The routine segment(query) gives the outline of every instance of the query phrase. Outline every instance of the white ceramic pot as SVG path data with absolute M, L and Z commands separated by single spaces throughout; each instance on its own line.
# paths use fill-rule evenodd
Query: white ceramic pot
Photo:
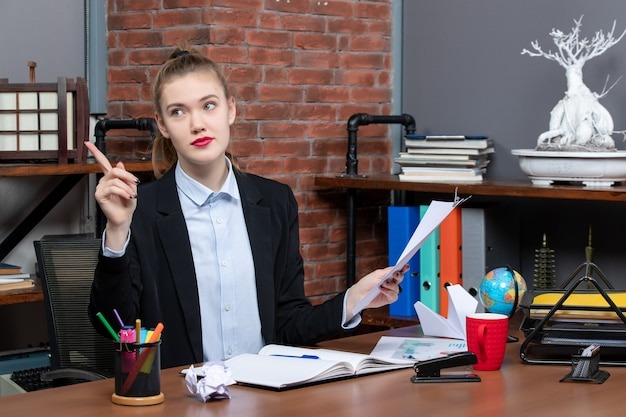
M 521 170 L 537 185 L 549 185 L 556 181 L 571 182 L 578 182 L 591 187 L 603 187 L 610 186 L 617 182 L 626 181 L 626 151 L 604 152 L 571 152 L 549 151 L 538 151 L 531 149 L 513 149 L 512 154 L 518 156 Z

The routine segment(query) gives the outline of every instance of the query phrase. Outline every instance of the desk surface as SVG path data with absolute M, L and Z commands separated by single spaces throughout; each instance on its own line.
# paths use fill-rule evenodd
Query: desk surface
M 178 375 L 179 368 L 162 371 L 162 390 L 165 395 L 165 403 L 156 406 L 134 407 L 114 405 L 110 400 L 114 387 L 112 379 L 0 398 L 1 414 L 13 417 L 26 416 L 66 417 L 71 416 L 198 416 L 260 417 L 267 416 L 331 417 L 336 416 L 462 416 L 468 417 L 539 416 L 617 416 L 623 412 L 623 390 L 626 386 L 626 369 L 617 367 L 605 368 L 612 374 L 604 384 L 582 383 L 560 383 L 559 381 L 570 369 L 565 366 L 529 365 L 520 363 L 518 343 L 508 344 L 506 360 L 501 371 L 475 371 L 483 380 L 479 383 L 415 384 L 408 380 L 413 374 L 412 368 L 280 392 L 231 385 L 232 399 L 203 404 L 194 398 L 189 397 L 182 377 Z M 373 333 L 322 343 L 324 347 L 369 352 L 382 333 Z M 386 332 L 400 336 L 417 336 L 417 327 L 405 327 Z

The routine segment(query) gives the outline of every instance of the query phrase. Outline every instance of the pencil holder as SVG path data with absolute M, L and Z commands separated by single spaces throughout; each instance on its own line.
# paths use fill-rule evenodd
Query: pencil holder
M 112 403 L 135 406 L 160 404 L 165 400 L 160 388 L 160 341 L 152 343 L 116 343 L 115 392 L 112 396 Z
M 569 381 L 602 383 L 606 381 L 610 375 L 608 372 L 599 369 L 600 356 L 599 350 L 590 356 L 576 355 L 571 356 L 572 363 L 571 366 L 571 371 L 560 380 L 560 382 Z

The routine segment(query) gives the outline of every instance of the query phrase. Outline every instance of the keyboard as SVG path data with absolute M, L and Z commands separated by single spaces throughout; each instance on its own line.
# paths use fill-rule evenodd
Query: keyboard
M 41 374 L 50 370 L 50 367 L 40 367 L 36 368 L 32 368 L 14 371 L 11 375 L 10 379 L 26 391 L 29 392 L 52 387 L 52 381 L 43 381 L 39 378 Z

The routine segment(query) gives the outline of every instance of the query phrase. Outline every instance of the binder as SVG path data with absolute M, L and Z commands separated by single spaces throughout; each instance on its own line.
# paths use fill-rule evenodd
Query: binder
M 456 207 L 444 221 L 439 225 L 440 233 L 440 249 L 439 253 L 440 261 L 439 290 L 439 309 L 442 316 L 447 317 L 448 305 L 448 297 L 446 287 L 450 285 L 462 284 L 462 214 L 461 207 Z
M 519 270 L 520 262 L 520 237 L 518 211 L 506 205 L 497 205 L 493 206 L 471 208 L 465 207 L 461 208 L 462 216 L 462 286 L 479 301 L 478 311 L 484 311 L 478 292 L 480 284 L 486 273 L 494 268 L 506 266 Z
M 388 206 L 388 250 L 389 264 L 394 265 L 402 253 L 419 223 L 420 217 L 420 210 L 418 206 Z M 408 262 L 410 268 L 404 277 L 402 284 L 402 292 L 398 295 L 398 299 L 389 306 L 389 312 L 391 316 L 417 317 L 413 304 L 420 299 L 420 281 L 419 277 L 420 263 L 419 253 Z
M 420 301 L 430 309 L 435 312 L 439 312 L 439 229 L 437 228 L 425 242 L 419 250 L 420 268 Z M 426 212 L 429 206 L 423 205 L 419 207 L 420 211 L 420 219 Z
M 485 213 L 484 208 L 470 208 L 464 207 L 461 209 L 462 217 L 462 287 L 479 302 L 476 312 L 485 312 L 484 307 L 480 301 L 479 292 L 479 286 L 486 272 L 486 249 L 487 251 L 486 236 Z

